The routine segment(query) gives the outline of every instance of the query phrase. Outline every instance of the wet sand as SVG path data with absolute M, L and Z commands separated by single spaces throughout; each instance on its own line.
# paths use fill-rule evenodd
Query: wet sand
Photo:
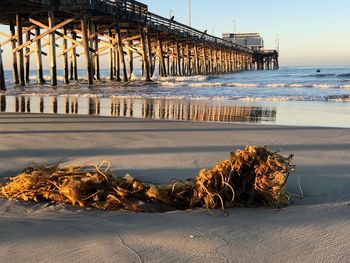
M 0 114 L 0 176 L 14 175 L 30 162 L 58 162 L 68 164 L 86 164 L 97 163 L 105 159 L 110 160 L 116 173 L 122 175 L 128 172 L 137 178 L 158 183 L 165 183 L 174 178 L 183 179 L 196 176 L 199 169 L 212 167 L 217 161 L 227 158 L 230 151 L 248 144 L 270 145 L 271 149 L 280 150 L 286 155 L 294 153 L 297 166 L 296 174 L 300 176 L 305 196 L 303 200 L 296 200 L 292 206 L 282 209 L 231 209 L 229 217 L 224 217 L 220 211 L 216 211 L 217 216 L 211 216 L 205 209 L 158 214 L 138 214 L 126 212 L 107 212 L 63 206 L 52 206 L 0 200 L 0 257 L 2 262 L 204 262 L 346 262 L 350 257 L 350 129 L 303 127 L 267 126 L 240 124 L 165 121 L 139 119 L 77 116 L 62 116 L 26 114 Z M 288 191 L 298 193 L 297 181 L 292 174 L 287 186 Z

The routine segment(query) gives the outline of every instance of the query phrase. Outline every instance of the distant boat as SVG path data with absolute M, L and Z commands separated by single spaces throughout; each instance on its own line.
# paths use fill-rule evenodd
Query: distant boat
M 320 73 L 322 71 L 319 69 L 318 68 L 317 73 Z

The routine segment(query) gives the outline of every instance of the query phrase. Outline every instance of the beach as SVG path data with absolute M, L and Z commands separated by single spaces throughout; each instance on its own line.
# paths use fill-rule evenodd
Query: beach
M 331 4 L 324 1 L 239 1 L 61 0 L 4 0 L 0 12 L 0 263 L 65 263 L 116 262 L 157 263 L 188 262 L 193 263 L 322 262 L 350 263 L 350 38 L 345 26 L 349 20 L 349 2 L 336 0 Z
M 269 145 L 272 150 L 280 150 L 283 155 L 293 154 L 297 170 L 290 176 L 287 186 L 288 192 L 300 194 L 296 176 L 299 175 L 305 199 L 293 198 L 293 203 L 288 207 L 281 209 L 255 208 L 232 208 L 226 218 L 220 210 L 214 210 L 214 217 L 205 209 L 159 213 L 108 212 L 92 209 L 80 209 L 69 206 L 37 204 L 0 200 L 0 262 L 245 262 L 347 262 L 350 257 L 350 150 L 350 129 L 225 123 L 156 120 L 129 118 L 8 113 L 1 113 L 0 118 L 0 176 L 13 176 L 31 162 L 44 163 L 58 162 L 66 165 L 97 164 L 103 160 L 109 160 L 116 175 L 122 176 L 128 173 L 136 178 L 155 183 L 166 183 L 176 178 L 181 179 L 195 177 L 200 169 L 212 167 L 218 161 L 228 158 L 230 152 L 246 145 Z

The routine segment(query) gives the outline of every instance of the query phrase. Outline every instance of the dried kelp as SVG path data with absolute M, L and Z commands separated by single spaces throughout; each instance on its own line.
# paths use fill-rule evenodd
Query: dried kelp
M 201 170 L 195 181 L 195 192 L 191 201 L 191 207 L 203 206 L 207 208 L 215 208 L 221 206 L 223 209 L 235 206 L 270 206 L 274 207 L 287 205 L 289 201 L 289 197 L 285 192 L 285 187 L 289 174 L 295 167 L 292 161 L 292 155 L 286 158 L 279 154 L 268 150 L 267 146 L 263 147 L 248 146 L 243 150 L 239 150 L 231 153 L 231 159 L 220 162 L 213 168 L 209 170 Z
M 114 176 L 109 168 L 109 162 L 103 162 L 100 166 L 90 167 L 77 167 L 41 166 L 35 165 L 26 168 L 23 172 L 12 178 L 0 188 L 0 197 L 10 199 L 32 200 L 36 202 L 51 201 L 70 204 L 82 207 L 88 206 L 108 210 L 124 209 L 138 212 L 142 211 L 146 212 L 163 211 L 201 207 L 212 209 L 220 207 L 224 209 L 236 206 L 270 206 L 275 207 L 288 204 L 289 197 L 285 192 L 285 187 L 289 174 L 293 169 L 292 156 L 286 158 L 276 152 L 272 152 L 266 147 L 248 146 L 244 149 L 231 153 L 230 159 L 220 162 L 213 168 L 209 170 L 201 170 L 196 178 L 189 179 L 185 181 L 178 180 L 167 185 L 157 185 L 147 184 L 135 179 L 129 175 L 122 177 Z

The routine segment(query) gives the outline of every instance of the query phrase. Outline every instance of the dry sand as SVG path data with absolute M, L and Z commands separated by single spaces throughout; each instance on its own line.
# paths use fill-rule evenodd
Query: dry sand
M 0 262 L 223 262 L 350 262 L 350 129 L 294 127 L 157 121 L 132 119 L 8 114 L 0 114 L 0 176 L 14 175 L 29 162 L 94 163 L 106 159 L 110 160 L 117 174 L 122 175 L 128 172 L 138 178 L 158 183 L 167 182 L 173 178 L 195 177 L 198 169 L 211 167 L 219 160 L 225 159 L 231 150 L 250 144 L 268 144 L 275 150 L 281 149 L 284 154 L 295 153 L 296 173 L 300 176 L 305 194 L 305 200 L 296 200 L 292 206 L 282 209 L 231 209 L 229 217 L 224 217 L 220 211 L 216 211 L 217 216 L 211 216 L 206 210 L 182 211 L 168 213 L 140 214 L 125 212 L 107 212 L 85 209 L 77 209 L 60 205 L 54 206 L 0 200 Z M 293 175 L 288 184 L 288 190 L 297 193 L 299 188 Z

